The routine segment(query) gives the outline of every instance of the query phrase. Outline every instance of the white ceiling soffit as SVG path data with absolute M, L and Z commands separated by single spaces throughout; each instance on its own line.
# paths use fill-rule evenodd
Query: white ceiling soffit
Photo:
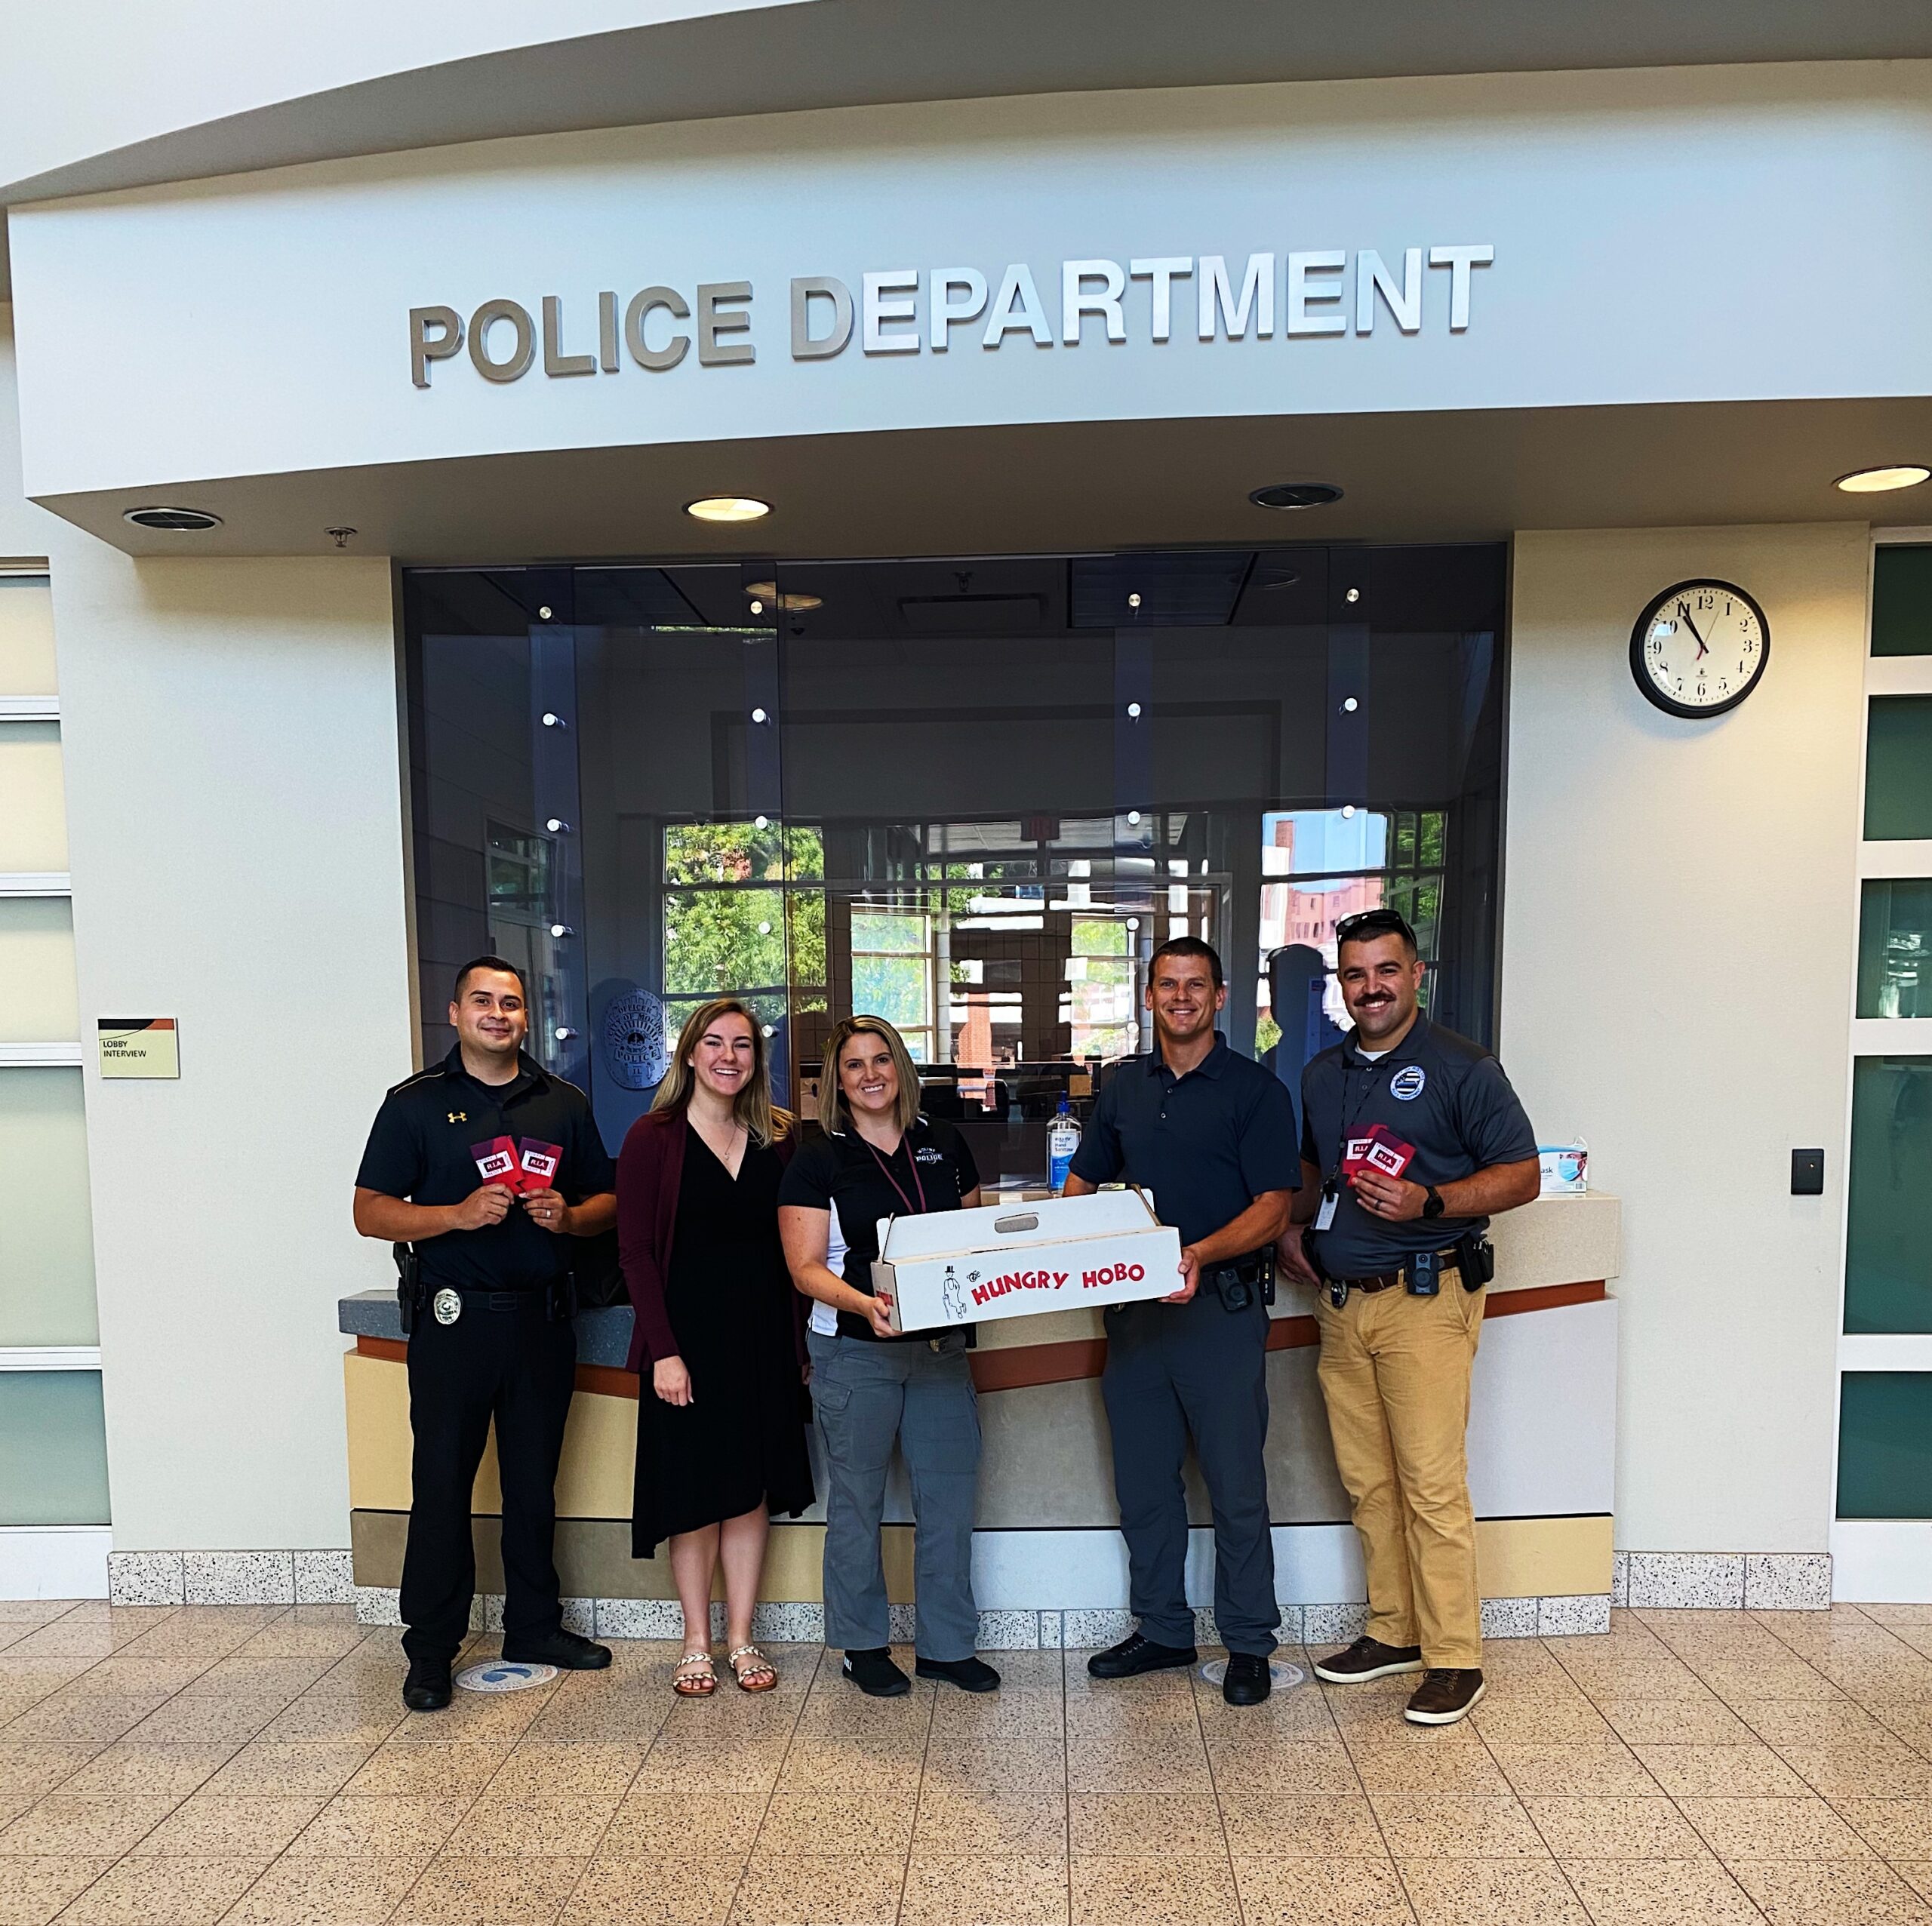
M 1496 540 L 1518 528 L 1678 527 L 1842 520 L 1900 525 L 1924 521 L 1932 485 L 1894 495 L 1847 496 L 1832 481 L 1898 447 L 1932 446 L 1932 398 L 1881 398 L 1303 417 L 1186 418 L 911 430 L 710 443 L 570 449 L 230 478 L 180 485 L 180 500 L 223 517 L 220 528 L 197 535 L 158 534 L 125 523 L 122 511 L 155 497 L 152 490 L 49 498 L 45 505 L 115 546 L 139 555 L 334 554 L 333 529 L 349 528 L 343 552 L 422 563 L 493 563 L 637 556 L 791 557 L 1035 552 L 1140 546 L 1247 546 L 1266 542 Z M 1346 491 L 1333 507 L 1284 513 L 1251 506 L 1251 488 L 1296 479 L 1333 482 Z M 708 528 L 681 512 L 694 496 L 728 491 L 773 503 L 770 518 L 742 528 Z
M 180 0 L 153 14 L 165 35 L 109 64 L 141 75 L 100 109 L 75 93 L 102 85 L 100 10 L 85 5 L 41 10 L 39 26 L 9 30 L 9 85 L 53 103 L 26 133 L 0 131 L 0 202 L 42 199 L 374 152 L 551 131 L 843 106 L 1014 94 L 1308 79 L 1932 57 L 1932 6 L 1913 0 L 1621 0 L 1614 7 L 1549 5 L 1549 0 L 1225 0 L 1190 7 L 1158 0 L 570 0 L 537 11 L 480 0 L 465 15 L 346 0 L 313 18 L 326 47 L 277 14 L 229 0 Z M 74 127 L 90 130 L 98 151 L 74 152 Z M 516 45 L 537 18 L 555 38 Z

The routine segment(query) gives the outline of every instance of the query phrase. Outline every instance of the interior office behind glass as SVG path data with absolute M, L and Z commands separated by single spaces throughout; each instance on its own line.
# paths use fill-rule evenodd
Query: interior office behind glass
M 1213 942 L 1230 971 L 1225 1029 L 1234 1048 L 1269 1055 L 1291 1083 L 1305 1055 L 1334 1035 L 1333 925 L 1353 909 L 1391 902 L 1411 916 L 1432 963 L 1432 1008 L 1456 1027 L 1485 1038 L 1493 1032 L 1501 769 L 1503 552 L 1487 547 L 1269 549 L 1017 558 L 412 572 L 408 583 L 412 769 L 426 1054 L 440 1054 L 448 972 L 468 954 L 498 948 L 531 971 L 535 1048 L 588 1088 L 613 1143 L 649 1100 L 683 1015 L 707 996 L 740 994 L 759 1012 L 787 1100 L 810 1103 L 830 1023 L 852 1008 L 888 1016 L 922 1063 L 927 1105 L 967 1128 L 988 1177 L 1021 1186 L 1044 1176 L 1046 1125 L 1063 1097 L 1081 1115 L 1110 1066 L 1152 1042 L 1141 998 L 1152 951 L 1177 933 Z

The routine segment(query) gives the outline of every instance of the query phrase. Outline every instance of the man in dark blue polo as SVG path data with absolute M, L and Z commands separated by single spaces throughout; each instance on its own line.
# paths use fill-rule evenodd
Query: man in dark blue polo
M 1193 1663 L 1197 1655 L 1183 1581 L 1189 1529 L 1182 1469 L 1191 1434 L 1212 1506 L 1216 1550 L 1215 1608 L 1219 1632 L 1230 1655 L 1223 1693 L 1230 1704 L 1254 1704 L 1268 1697 L 1278 1618 L 1263 1450 L 1269 1417 L 1264 1373 L 1268 1315 L 1260 1285 L 1272 1244 L 1286 1226 L 1300 1172 L 1291 1098 L 1276 1077 L 1230 1050 L 1214 1025 L 1227 996 L 1218 954 L 1204 942 L 1181 937 L 1162 945 L 1151 958 L 1146 995 L 1158 1044 L 1152 1056 L 1124 1063 L 1104 1088 L 1072 1164 L 1066 1194 L 1083 1195 L 1123 1176 L 1152 1192 L 1160 1219 L 1180 1232 L 1181 1289 L 1163 1300 L 1109 1307 L 1103 1394 L 1110 1420 L 1117 1499 L 1130 1558 L 1130 1602 L 1140 1630 L 1088 1662 L 1094 1676 L 1114 1678 Z

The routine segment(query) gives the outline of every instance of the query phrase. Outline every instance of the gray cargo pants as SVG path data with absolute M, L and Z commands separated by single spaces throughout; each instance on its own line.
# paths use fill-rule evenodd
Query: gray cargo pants
M 1194 1621 L 1183 1585 L 1189 1533 L 1183 1466 L 1190 1435 L 1211 1502 L 1215 1546 L 1215 1611 L 1220 1635 L 1228 1651 L 1265 1657 L 1275 1650 L 1280 1608 L 1276 1601 L 1265 1457 L 1269 1414 L 1265 1374 L 1269 1316 L 1258 1300 L 1240 1312 L 1228 1312 L 1211 1286 L 1186 1305 L 1138 1302 L 1107 1308 L 1103 1315 L 1109 1344 L 1101 1387 L 1110 1423 L 1116 1493 L 1129 1557 L 1130 1604 L 1143 1635 L 1155 1642 L 1183 1648 L 1195 1644 Z
M 890 1644 L 890 1617 L 879 1537 L 893 1444 L 897 1438 L 909 1470 L 915 1517 L 915 1650 L 919 1657 L 946 1663 L 974 1655 L 978 1623 L 971 1579 L 971 1545 L 981 1433 L 963 1334 L 951 1333 L 938 1341 L 876 1342 L 808 1333 L 813 1398 L 824 1446 L 829 1481 L 823 1582 L 827 1646 L 848 1651 L 873 1650 Z

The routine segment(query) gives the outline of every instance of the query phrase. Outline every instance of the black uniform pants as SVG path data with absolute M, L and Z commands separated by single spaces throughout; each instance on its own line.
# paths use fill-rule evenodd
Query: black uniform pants
M 503 1499 L 501 1547 L 506 1583 L 505 1644 L 549 1636 L 561 1626 L 559 1583 L 552 1556 L 555 1481 L 574 1381 L 575 1336 L 571 1324 L 547 1318 L 543 1292 L 535 1291 L 526 1308 L 493 1311 L 467 1300 L 457 1322 L 445 1326 L 426 1313 L 418 1318 L 408 1343 L 408 1367 L 413 1435 L 412 1501 L 400 1596 L 405 1650 L 411 1655 L 452 1659 L 468 1633 L 475 1577 L 472 1527 L 472 1492 L 494 1416 Z
M 1264 1451 L 1269 1414 L 1265 1374 L 1268 1314 L 1259 1300 L 1231 1313 L 1211 1286 L 1204 1285 L 1193 1300 L 1179 1306 L 1149 1301 L 1109 1308 L 1104 1315 L 1109 1346 L 1101 1386 L 1110 1424 L 1117 1501 L 1129 1556 L 1130 1603 L 1144 1636 L 1157 1643 L 1186 1648 L 1196 1641 L 1184 1583 L 1189 1530 L 1183 1467 L 1190 1433 L 1210 1499 L 1215 1540 L 1215 1611 L 1220 1637 L 1229 1651 L 1266 1656 L 1275 1651 L 1280 1612 L 1276 1599 Z

